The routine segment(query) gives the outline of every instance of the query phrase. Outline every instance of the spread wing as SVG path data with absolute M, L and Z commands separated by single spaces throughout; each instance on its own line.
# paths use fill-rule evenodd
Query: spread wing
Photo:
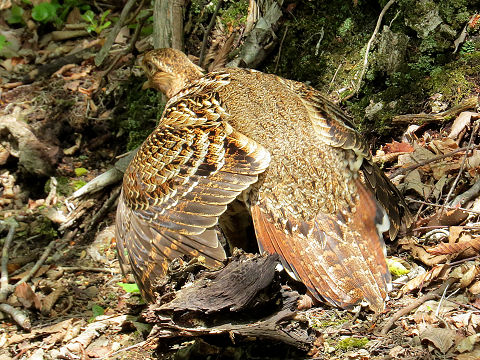
M 130 264 L 140 289 L 148 300 L 153 300 L 154 283 L 165 275 L 170 261 L 175 258 L 184 256 L 193 257 L 203 256 L 208 267 L 218 267 L 225 258 L 225 253 L 212 228 L 229 203 L 251 184 L 257 181 L 258 175 L 268 167 L 271 155 L 263 147 L 235 130 L 221 118 L 225 113 L 214 92 L 204 92 L 197 96 L 191 95 L 169 103 L 159 125 L 140 148 L 125 173 L 122 192 L 117 213 L 117 245 L 121 263 Z
M 350 169 L 354 172 L 361 171 L 364 176 L 365 183 L 369 189 L 373 191 L 377 200 L 387 213 L 391 223 L 389 234 L 391 239 L 395 239 L 402 222 L 409 226 L 413 220 L 403 197 L 399 191 L 373 162 L 368 145 L 354 128 L 350 120 L 341 109 L 322 94 L 316 90 L 301 83 L 291 82 L 290 84 L 301 96 L 302 101 L 309 112 L 315 131 L 326 144 L 351 151 L 349 162 Z

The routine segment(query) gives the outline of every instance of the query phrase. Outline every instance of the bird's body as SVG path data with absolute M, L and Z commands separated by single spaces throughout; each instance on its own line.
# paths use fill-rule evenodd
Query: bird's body
M 153 282 L 165 274 L 170 260 L 183 255 L 203 256 L 208 267 L 216 267 L 226 256 L 212 228 L 229 203 L 238 197 L 244 200 L 251 212 L 259 246 L 265 251 L 279 253 L 286 269 L 293 277 L 303 282 L 314 297 L 345 308 L 365 298 L 374 310 L 381 310 L 391 280 L 385 263 L 384 248 L 381 232 L 389 229 L 389 222 L 382 207 L 376 203 L 374 192 L 392 217 L 391 235 L 395 237 L 403 210 L 399 194 L 380 171 L 371 163 L 368 148 L 342 111 L 310 86 L 249 69 L 228 69 L 204 75 L 181 53 L 167 48 L 146 54 L 144 61 L 150 81 L 158 88 L 171 96 L 158 126 L 141 147 L 126 172 L 117 217 L 118 246 L 121 260 L 130 263 L 144 295 L 152 300 Z

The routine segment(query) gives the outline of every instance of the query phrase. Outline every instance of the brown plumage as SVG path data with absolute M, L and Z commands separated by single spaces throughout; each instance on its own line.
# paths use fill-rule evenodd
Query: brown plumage
M 284 266 L 291 276 L 303 282 L 314 297 L 342 307 L 347 307 L 365 299 L 373 310 L 381 311 L 390 283 L 390 277 L 385 261 L 385 247 L 380 233 L 388 230 L 392 239 L 397 233 L 403 216 L 411 217 L 398 191 L 372 162 L 368 147 L 342 111 L 316 90 L 304 84 L 252 70 L 232 68 L 204 75 L 183 53 L 172 49 L 159 49 L 145 54 L 143 62 L 150 84 L 170 97 L 158 126 L 140 148 L 126 171 L 117 214 L 117 243 L 121 262 L 130 265 L 142 292 L 148 300 L 152 300 L 155 282 L 165 275 L 170 261 L 178 256 L 202 257 L 209 268 L 219 267 L 226 256 L 213 227 L 229 203 L 237 197 L 245 201 L 251 212 L 259 246 L 263 251 L 280 253 Z

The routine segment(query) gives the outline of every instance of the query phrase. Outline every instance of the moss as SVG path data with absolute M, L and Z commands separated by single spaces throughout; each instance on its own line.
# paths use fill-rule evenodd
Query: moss
M 366 337 L 362 338 L 358 338 L 348 337 L 339 341 L 335 346 L 336 349 L 346 351 L 350 350 L 363 348 L 367 345 L 369 341 Z
M 72 182 L 73 190 L 75 191 L 79 189 L 85 185 L 86 185 L 86 181 L 82 180 L 75 180 Z
M 162 113 L 165 103 L 162 99 L 162 93 L 152 89 L 142 90 L 143 81 L 133 78 L 120 89 L 120 98 L 126 100 L 121 100 L 121 106 L 118 106 L 115 114 L 113 127 L 124 133 L 128 134 L 127 145 L 126 146 L 127 150 L 132 150 L 139 146 L 152 131 L 156 125 Z
M 52 221 L 46 217 L 41 215 L 36 217 L 36 218 L 30 225 L 29 236 L 41 235 L 43 239 L 50 241 L 59 236 L 53 225 Z

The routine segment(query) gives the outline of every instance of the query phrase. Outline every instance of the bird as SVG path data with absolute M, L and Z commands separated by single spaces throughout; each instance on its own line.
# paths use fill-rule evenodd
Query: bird
M 163 48 L 144 53 L 142 65 L 147 77 L 147 86 L 163 92 L 168 100 L 157 126 L 140 147 L 125 172 L 116 215 L 116 236 L 120 263 L 130 267 L 143 296 L 149 301 L 155 301 L 155 285 L 166 276 L 170 262 L 176 258 L 199 259 L 210 269 L 222 268 L 226 255 L 215 225 L 234 200 L 244 203 L 251 215 L 259 249 L 263 253 L 278 253 L 285 271 L 294 279 L 302 282 L 313 300 L 342 308 L 350 308 L 365 301 L 374 312 L 382 312 L 391 284 L 391 277 L 386 264 L 386 249 L 382 234 L 387 231 L 393 240 L 402 224 L 412 220 L 407 205 L 397 189 L 374 163 L 368 145 L 345 112 L 319 91 L 309 85 L 252 69 L 228 68 L 206 73 L 182 52 L 171 48 Z

